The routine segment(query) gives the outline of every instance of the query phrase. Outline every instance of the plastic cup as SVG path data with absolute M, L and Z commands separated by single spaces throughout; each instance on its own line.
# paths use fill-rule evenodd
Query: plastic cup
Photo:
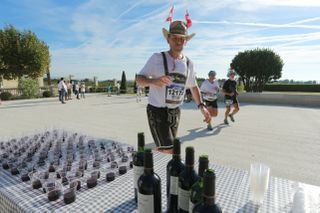
M 76 194 L 78 183 L 77 181 L 73 181 L 72 183 L 71 181 L 69 188 L 65 189 L 63 195 L 65 204 L 69 204 L 75 201 L 76 199 Z
M 92 188 L 96 186 L 97 184 L 97 176 L 92 176 L 88 178 L 87 181 L 87 186 L 88 188 Z
M 249 180 L 250 186 L 250 195 L 249 199 L 254 203 L 259 205 L 263 203 L 264 196 L 268 188 L 269 182 L 270 169 L 267 165 L 259 163 L 252 163 L 250 166 L 250 182 Z
M 42 184 L 40 179 L 37 173 L 38 172 L 31 172 L 29 173 L 29 177 L 31 180 L 31 184 L 33 189 L 38 189 L 42 187 Z
M 45 186 L 46 190 L 46 193 L 49 201 L 54 201 L 60 198 L 60 197 L 62 193 L 62 188 L 61 184 L 55 181 L 51 182 L 46 183 L 49 185 Z
M 26 169 L 20 169 L 19 171 L 21 180 L 24 182 L 31 180 L 30 179 L 29 175 L 29 171 Z

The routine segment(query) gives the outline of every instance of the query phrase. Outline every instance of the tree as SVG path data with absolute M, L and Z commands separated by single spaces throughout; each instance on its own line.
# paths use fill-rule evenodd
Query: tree
M 243 52 L 239 52 L 232 61 L 231 66 L 238 74 L 241 78 L 245 88 L 246 92 L 262 92 L 263 89 L 266 83 L 277 80 L 277 79 L 281 78 L 281 73 L 284 63 L 280 56 L 276 54 L 276 53 L 269 49 L 264 48 L 260 49 L 261 48 L 257 48 L 252 50 L 247 50 Z
M 25 30 L 21 32 L 14 27 L 10 25 L 3 28 L 5 29 L 0 29 L 0 75 L 5 79 L 10 80 L 27 76 L 31 78 L 36 78 L 42 76 L 47 73 L 49 69 L 50 61 L 49 48 L 47 44 L 37 38 L 35 34 L 29 30 Z
M 122 93 L 126 93 L 127 91 L 127 84 L 125 71 L 123 71 L 122 74 L 121 82 L 120 87 L 120 92 Z
M 22 92 L 22 96 L 26 98 L 33 98 L 37 97 L 39 90 L 39 84 L 37 79 L 24 78 L 20 78 L 19 81 L 18 87 Z

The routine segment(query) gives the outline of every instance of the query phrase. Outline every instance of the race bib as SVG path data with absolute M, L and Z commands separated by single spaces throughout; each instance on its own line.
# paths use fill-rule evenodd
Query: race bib
M 204 100 L 211 101 L 215 101 L 217 99 L 217 95 L 213 93 L 209 93 L 211 94 L 206 94 L 203 96 Z
M 176 73 L 170 73 L 169 75 L 172 79 L 172 83 L 168 86 L 166 86 L 166 104 L 177 104 L 177 105 L 181 104 L 184 98 L 185 90 L 186 76 L 182 75 L 184 74 Z
M 225 102 L 226 106 L 229 106 L 233 104 L 233 100 L 231 99 L 226 99 Z

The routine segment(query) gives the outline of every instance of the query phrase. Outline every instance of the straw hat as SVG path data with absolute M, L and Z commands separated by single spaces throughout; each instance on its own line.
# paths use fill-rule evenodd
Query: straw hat
M 185 22 L 181 21 L 174 21 L 170 24 L 169 31 L 167 29 L 163 28 L 162 31 L 165 38 L 167 39 L 169 34 L 171 34 L 186 37 L 187 42 L 188 41 L 193 37 L 195 36 L 195 33 L 188 35 L 187 24 Z

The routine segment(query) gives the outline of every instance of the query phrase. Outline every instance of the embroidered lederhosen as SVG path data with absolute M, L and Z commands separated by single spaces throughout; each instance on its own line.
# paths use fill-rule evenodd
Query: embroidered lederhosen
M 176 137 L 180 119 L 180 107 L 172 108 L 165 107 L 159 108 L 160 107 L 155 107 L 149 104 L 147 107 L 147 111 L 149 126 L 154 140 L 156 145 L 160 149 L 169 149 L 173 147 L 173 139 Z M 189 68 L 189 59 L 187 58 L 187 76 L 175 73 L 169 73 L 168 68 L 167 60 L 164 52 L 161 52 L 163 57 L 163 62 L 165 73 L 165 75 L 168 75 L 174 78 L 173 82 L 175 86 L 170 85 L 166 87 L 166 104 L 180 104 L 180 100 L 183 101 L 185 90 L 185 86 Z M 182 80 L 184 76 L 184 81 Z

